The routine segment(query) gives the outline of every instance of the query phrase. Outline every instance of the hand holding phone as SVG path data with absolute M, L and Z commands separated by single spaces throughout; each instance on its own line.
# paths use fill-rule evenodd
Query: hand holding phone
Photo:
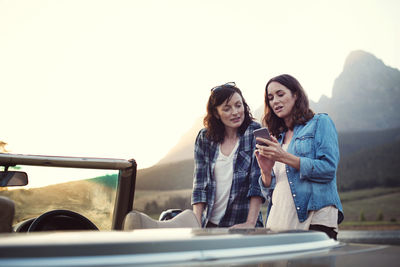
M 261 128 L 260 128 L 253 131 L 255 138 L 260 137 L 265 139 L 272 140 L 269 132 L 267 128 L 265 127 Z M 267 146 L 267 144 L 261 142 L 256 139 L 256 142 L 257 144 Z

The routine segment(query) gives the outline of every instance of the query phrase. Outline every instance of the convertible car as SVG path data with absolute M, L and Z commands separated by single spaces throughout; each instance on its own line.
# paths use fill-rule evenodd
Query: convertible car
M 136 160 L 25 155 L 2 153 L 0 157 L 0 221 L 0 266 L 250 266 L 398 266 L 400 259 L 399 232 L 390 232 L 384 241 L 380 235 L 376 236 L 341 232 L 337 241 L 328 238 L 324 233 L 311 231 L 274 232 L 264 228 L 242 229 L 217 228 L 211 229 L 202 229 L 191 210 L 179 211 L 160 220 L 154 219 L 134 208 L 136 172 Z M 46 191 L 39 188 L 29 188 L 30 172 L 37 173 L 37 168 L 49 169 L 53 168 L 113 170 L 116 175 L 105 175 L 93 181 L 76 181 L 62 187 L 47 186 Z M 47 175 L 44 171 L 42 178 Z

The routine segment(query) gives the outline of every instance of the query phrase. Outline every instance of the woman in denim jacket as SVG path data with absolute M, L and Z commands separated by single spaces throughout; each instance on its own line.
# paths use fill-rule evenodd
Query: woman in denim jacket
M 339 160 L 339 154 L 337 132 L 333 122 L 327 114 L 314 114 L 309 107 L 308 99 L 300 83 L 292 76 L 285 74 L 273 78 L 266 84 L 265 101 L 265 111 L 263 122 L 268 128 L 272 135 L 271 140 L 256 138 L 265 145 L 257 145 L 255 153 L 262 173 L 259 181 L 263 191 L 269 202 L 266 227 L 276 231 L 297 229 L 322 231 L 326 233 L 332 238 L 336 239 L 339 224 L 343 219 L 343 211 L 337 190 L 336 173 Z
M 260 211 L 261 205 L 264 200 L 258 180 L 260 176 L 260 169 L 254 154 L 255 142 L 253 131 L 261 127 L 261 125 L 253 121 L 253 118 L 239 88 L 233 83 L 228 83 L 212 89 L 207 106 L 207 114 L 204 119 L 205 128 L 200 131 L 196 139 L 195 148 L 195 166 L 192 197 L 193 210 L 197 218 L 203 227 L 230 227 L 241 228 L 263 227 L 262 217 Z

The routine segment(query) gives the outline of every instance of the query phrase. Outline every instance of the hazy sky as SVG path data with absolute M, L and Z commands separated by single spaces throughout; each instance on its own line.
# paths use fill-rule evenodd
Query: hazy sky
M 273 76 L 283 73 L 293 74 L 302 83 L 312 100 L 317 101 L 322 94 L 330 96 L 334 80 L 340 74 L 346 57 L 351 51 L 360 49 L 372 53 L 390 66 L 400 69 L 400 22 L 398 18 L 400 1 L 377 0 L 343 1 L 231 1 L 205 0 L 159 1 L 72 1 L 0 0 L 0 66 L 1 114 L 0 139 L 8 143 L 7 148 L 14 153 L 129 158 L 135 158 L 140 168 L 148 167 L 160 160 L 177 141 L 192 125 L 195 119 L 203 115 L 211 87 L 235 80 L 253 111 L 263 104 L 264 84 Z

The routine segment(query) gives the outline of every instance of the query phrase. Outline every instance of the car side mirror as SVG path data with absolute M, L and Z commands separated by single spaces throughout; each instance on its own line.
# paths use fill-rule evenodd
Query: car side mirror
M 24 186 L 28 184 L 28 176 L 26 172 L 16 171 L 0 171 L 0 187 L 17 186 Z

